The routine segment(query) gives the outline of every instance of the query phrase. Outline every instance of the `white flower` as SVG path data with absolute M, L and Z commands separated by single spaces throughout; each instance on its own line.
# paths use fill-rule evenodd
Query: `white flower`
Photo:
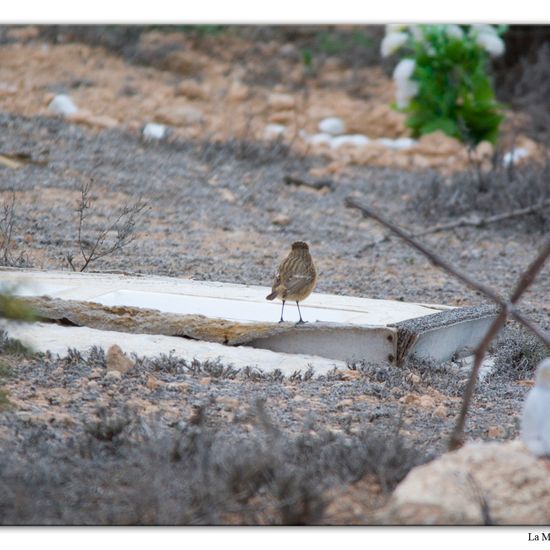
M 396 104 L 398 108 L 402 109 L 407 108 L 410 102 L 410 99 L 416 96 L 418 92 L 419 85 L 416 81 L 408 80 L 396 85 Z
M 410 103 L 410 99 L 418 94 L 419 86 L 418 82 L 411 80 L 411 77 L 416 67 L 416 62 L 412 59 L 402 59 L 394 69 L 393 76 L 396 86 L 396 103 L 398 107 L 402 109 L 407 107 Z
M 423 43 L 425 40 L 424 34 L 422 29 L 420 25 L 409 25 L 409 31 L 412 35 L 413 37 L 416 42 Z
M 463 29 L 462 31 L 461 27 L 455 24 L 449 24 L 451 25 L 446 25 L 446 27 L 445 31 L 448 37 L 456 39 L 461 40 L 462 40 L 464 36 Z
M 385 34 L 387 35 L 395 33 L 404 31 L 408 28 L 406 24 L 387 24 L 385 27 Z
M 412 59 L 405 58 L 400 61 L 396 66 L 393 73 L 393 79 L 397 82 L 408 80 L 412 75 L 416 67 L 416 61 Z
M 482 34 L 490 34 L 497 35 L 497 30 L 493 25 L 483 24 L 473 24 L 470 28 L 469 35 L 476 36 Z
M 408 34 L 401 32 L 397 32 L 386 35 L 382 41 L 381 46 L 381 53 L 384 58 L 394 53 L 402 46 L 403 46 L 408 39 Z
M 501 55 L 504 53 L 505 47 L 503 40 L 499 36 L 495 34 L 487 33 L 480 33 L 476 38 L 476 42 L 484 48 L 491 56 L 496 57 Z

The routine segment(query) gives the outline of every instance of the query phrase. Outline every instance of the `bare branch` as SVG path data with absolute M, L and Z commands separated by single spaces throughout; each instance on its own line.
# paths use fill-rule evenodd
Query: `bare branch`
M 537 204 L 484 218 L 480 217 L 461 218 L 452 222 L 445 224 L 439 224 L 418 232 L 410 234 L 415 238 L 439 232 L 455 229 L 462 227 L 482 227 L 508 219 L 520 217 L 541 211 L 550 206 L 550 198 Z M 389 234 L 377 240 L 363 246 L 357 253 L 361 253 L 368 249 L 376 246 L 391 239 L 393 235 Z
M 100 258 L 113 254 L 134 241 L 136 237 L 135 230 L 140 214 L 147 208 L 147 204 L 138 199 L 134 204 L 125 204 L 113 220 L 108 221 L 107 226 L 99 231 L 92 242 L 85 240 L 83 234 L 86 220 L 92 207 L 90 195 L 93 180 L 91 177 L 89 182 L 84 183 L 81 188 L 81 197 L 76 210 L 79 215 L 78 228 L 78 246 L 83 259 L 83 263 L 79 270 L 81 272 L 87 269 L 92 262 Z M 73 272 L 77 270 L 72 253 L 67 253 L 66 259 Z M 114 243 L 106 245 L 109 234 L 115 230 L 117 234 Z
M 26 255 L 23 251 L 16 257 L 12 257 L 13 235 L 16 220 L 15 209 L 16 199 L 15 192 L 12 191 L 11 196 L 3 205 L 2 210 L 2 214 L 0 218 L 0 265 L 9 266 L 21 266 L 29 263 Z

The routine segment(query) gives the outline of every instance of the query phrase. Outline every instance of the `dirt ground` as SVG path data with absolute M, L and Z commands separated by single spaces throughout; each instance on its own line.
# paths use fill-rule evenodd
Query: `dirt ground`
M 379 225 L 344 206 L 345 197 L 355 196 L 414 233 L 468 214 L 485 216 L 529 205 L 533 189 L 549 198 L 548 168 L 531 162 L 517 168 L 513 187 L 499 169 L 486 169 L 486 195 L 479 197 L 477 176 L 465 149 L 451 140 L 425 138 L 415 152 L 388 152 L 376 147 L 365 156 L 306 148 L 296 138 L 299 128 L 313 133 L 320 117 L 339 116 L 370 137 L 406 137 L 402 116 L 389 109 L 393 86 L 383 69 L 367 59 L 364 66 L 351 66 L 343 56 L 323 58 L 323 70 L 312 71 L 301 63 L 298 49 L 286 40 L 254 41 L 241 36 L 207 37 L 201 41 L 184 33 L 147 32 L 130 52 L 119 55 L 101 46 L 49 39 L 39 28 L 4 30 L 0 53 L 0 154 L 9 161 L 0 165 L 0 199 L 5 205 L 15 191 L 15 224 L 9 258 L 20 258 L 16 265 L 47 269 L 69 269 L 67 256 L 72 254 L 78 267 L 78 204 L 81 187 L 93 177 L 91 214 L 83 230 L 82 241 L 91 241 L 125 205 L 141 199 L 147 206 L 137 220 L 135 240 L 120 252 L 94 261 L 89 270 L 152 274 L 270 286 L 276 264 L 294 240 L 307 240 L 319 273 L 318 292 L 463 306 L 486 303 L 478 293 L 462 286 L 397 239 L 365 247 L 387 234 Z M 443 453 L 459 409 L 467 372 L 457 361 L 439 365 L 412 362 L 401 368 L 364 362 L 321 379 L 269 377 L 216 365 L 186 365 L 168 358 L 153 361 L 135 357 L 136 367 L 121 377 L 110 376 L 101 351 L 86 359 L 75 354 L 62 358 L 23 355 L 11 342 L 1 342 L 0 434 L 4 490 L 0 499 L 0 523 L 373 523 L 392 489 L 411 467 Z M 427 234 L 422 241 L 473 277 L 506 296 L 536 253 L 548 228 L 548 211 L 497 223 Z M 496 370 L 479 383 L 467 425 L 468 439 L 503 440 L 517 437 L 520 411 L 541 347 L 512 325 L 493 349 Z M 546 266 L 521 302 L 521 310 L 545 328 L 550 329 L 550 266 Z M 59 92 L 67 92 L 85 112 L 69 120 L 51 115 L 46 105 Z M 143 141 L 141 126 L 151 121 L 168 123 L 172 131 L 167 141 Z M 274 122 L 287 125 L 283 140 L 263 140 L 266 125 Z M 203 484 L 171 486 L 180 467 Z M 186 466 L 174 459 L 174 441 L 184 441 Z M 309 182 L 326 182 L 320 189 L 285 183 L 288 176 Z M 213 460 L 215 473 L 206 473 L 203 461 Z M 512 113 L 508 120 L 522 119 L 522 113 Z M 135 479 L 150 479 L 147 489 Z M 155 461 L 167 468 L 160 474 Z M 539 147 L 524 136 L 529 147 Z

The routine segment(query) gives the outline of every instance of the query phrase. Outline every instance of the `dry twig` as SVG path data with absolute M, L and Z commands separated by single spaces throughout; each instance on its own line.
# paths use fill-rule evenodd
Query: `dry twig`
M 505 220 L 523 216 L 538 212 L 550 207 L 550 198 L 537 204 L 503 213 L 490 216 L 484 218 L 476 216 L 467 218 L 463 217 L 451 222 L 444 224 L 439 224 L 418 232 L 411 234 L 411 237 L 415 238 L 439 232 L 446 231 L 463 227 L 482 227 Z M 381 238 L 365 245 L 358 251 L 358 254 L 376 246 L 381 243 L 389 241 L 393 236 L 391 233 Z
M 90 195 L 93 179 L 81 186 L 81 198 L 76 210 L 79 214 L 78 231 L 78 246 L 84 262 L 78 271 L 82 272 L 87 269 L 91 262 L 116 252 L 134 241 L 136 237 L 135 228 L 140 215 L 147 205 L 139 199 L 132 205 L 124 205 L 116 216 L 114 220 L 108 222 L 107 226 L 98 232 L 95 240 L 87 241 L 83 236 L 85 222 L 89 215 L 89 211 L 92 206 Z M 72 270 L 77 271 L 73 256 L 69 253 L 65 256 Z M 113 243 L 108 242 L 109 233 L 116 231 L 116 237 Z
M 15 212 L 15 207 L 16 197 L 13 190 L 11 196 L 3 205 L 0 220 L 0 265 L 7 266 L 21 266 L 28 263 L 28 259 L 22 251 L 17 258 L 13 257 L 11 252 L 13 247 L 13 233 L 16 219 Z
M 487 331 L 483 339 L 475 350 L 474 363 L 467 386 L 464 393 L 461 411 L 449 443 L 450 450 L 458 448 L 463 445 L 465 420 L 473 393 L 481 364 L 491 342 L 505 323 L 509 315 L 514 318 L 535 333 L 550 350 L 550 337 L 547 333 L 517 311 L 514 306 L 533 281 L 550 255 L 550 238 L 545 242 L 537 257 L 520 278 L 509 301 L 505 300 L 487 286 L 477 282 L 444 260 L 399 228 L 385 219 L 368 207 L 353 198 L 349 198 L 345 200 L 347 206 L 359 209 L 366 216 L 373 218 L 422 253 L 434 264 L 457 278 L 467 285 L 477 290 L 498 304 L 502 309 Z

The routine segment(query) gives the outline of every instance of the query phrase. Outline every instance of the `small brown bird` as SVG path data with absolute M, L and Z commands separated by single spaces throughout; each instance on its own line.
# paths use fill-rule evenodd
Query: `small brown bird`
M 304 323 L 300 312 L 299 303 L 308 297 L 315 286 L 317 279 L 317 275 L 309 249 L 308 244 L 304 242 L 299 241 L 293 243 L 291 251 L 279 266 L 278 271 L 273 283 L 272 289 L 272 293 L 265 298 L 269 301 L 279 297 L 282 301 L 281 318 L 279 322 L 283 322 L 284 303 L 288 300 L 296 301 L 299 313 L 300 319 L 297 324 Z

